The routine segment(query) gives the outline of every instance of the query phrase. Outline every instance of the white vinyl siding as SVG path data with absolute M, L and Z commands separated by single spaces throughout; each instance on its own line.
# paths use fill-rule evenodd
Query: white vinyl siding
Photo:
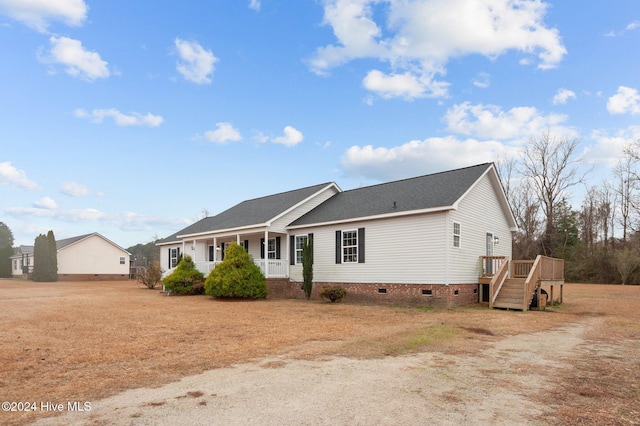
M 486 234 L 490 233 L 498 237 L 504 244 L 494 245 L 494 256 L 511 256 L 511 232 L 503 210 L 499 204 L 495 189 L 489 175 L 484 175 L 473 188 L 460 202 L 457 209 L 449 213 L 449 229 L 452 229 L 454 222 L 460 223 L 463 236 L 461 247 L 449 250 L 449 283 L 475 283 L 480 273 L 480 257 L 486 254 Z
M 97 235 L 94 235 L 65 247 L 59 250 L 57 258 L 58 264 L 58 274 L 129 274 L 129 254 L 124 251 L 113 244 Z M 125 263 L 123 264 L 119 261 L 124 255 Z
M 329 226 L 308 228 L 303 230 L 314 234 L 314 282 L 361 282 L 384 283 L 425 283 L 444 284 L 444 264 L 445 256 L 442 244 L 445 238 L 445 229 L 446 219 L 444 213 L 435 213 L 351 223 L 347 226 Z M 366 249 L 366 263 L 351 262 L 336 264 L 335 257 L 336 230 L 351 230 L 363 227 L 366 231 L 365 245 Z M 301 268 L 291 268 L 291 279 L 301 281 Z

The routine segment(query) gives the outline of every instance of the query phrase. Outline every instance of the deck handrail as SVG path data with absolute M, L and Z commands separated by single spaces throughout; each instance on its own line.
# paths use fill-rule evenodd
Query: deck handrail
M 490 299 L 489 307 L 492 308 L 503 285 L 507 278 L 509 269 L 509 261 L 505 259 L 500 265 L 498 269 L 492 278 L 489 284 Z
M 523 311 L 527 310 L 534 291 L 541 285 L 542 281 L 564 281 L 564 260 L 540 255 L 539 254 L 536 258 L 526 279 L 524 287 Z

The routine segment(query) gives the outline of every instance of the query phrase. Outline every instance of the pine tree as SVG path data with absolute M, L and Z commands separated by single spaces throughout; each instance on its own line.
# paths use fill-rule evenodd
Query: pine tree
M 46 273 L 49 261 L 48 258 L 48 246 L 47 239 L 45 235 L 40 234 L 34 241 L 34 260 L 32 277 L 33 281 L 40 282 L 46 281 Z
M 0 277 L 5 278 L 10 278 L 12 273 L 11 268 L 11 260 L 10 258 L 13 254 L 13 248 L 14 238 L 12 233 L 8 226 L 1 222 L 0 223 Z
M 47 235 L 48 255 L 47 281 L 57 281 L 58 277 L 57 252 L 57 246 L 54 234 L 52 230 L 50 230 Z

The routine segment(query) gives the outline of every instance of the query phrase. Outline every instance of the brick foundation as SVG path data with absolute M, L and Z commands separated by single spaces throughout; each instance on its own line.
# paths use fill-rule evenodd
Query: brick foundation
M 399 284 L 377 283 L 348 283 L 314 282 L 311 299 L 320 300 L 319 292 L 322 287 L 335 285 L 344 288 L 347 292 L 344 301 L 389 304 L 398 304 L 428 306 L 443 308 L 474 305 L 479 303 L 478 283 L 443 285 L 445 284 Z M 275 299 L 292 298 L 305 298 L 300 282 L 295 282 L 285 279 L 267 279 L 267 284 L 269 288 L 269 298 Z
M 127 274 L 58 274 L 58 281 L 108 281 L 129 280 L 130 276 Z

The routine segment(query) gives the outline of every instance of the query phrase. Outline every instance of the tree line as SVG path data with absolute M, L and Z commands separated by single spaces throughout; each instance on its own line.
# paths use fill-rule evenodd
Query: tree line
M 504 189 L 519 227 L 513 238 L 513 259 L 534 259 L 538 254 L 565 259 L 565 279 L 572 282 L 640 284 L 640 141 L 628 144 L 608 177 L 596 185 L 586 186 L 587 178 L 591 170 L 583 164 L 578 153 L 578 139 L 558 138 L 548 132 L 530 140 L 523 148 L 521 157 L 497 162 Z M 577 189 L 584 189 L 584 198 L 579 205 L 571 204 L 571 194 Z

